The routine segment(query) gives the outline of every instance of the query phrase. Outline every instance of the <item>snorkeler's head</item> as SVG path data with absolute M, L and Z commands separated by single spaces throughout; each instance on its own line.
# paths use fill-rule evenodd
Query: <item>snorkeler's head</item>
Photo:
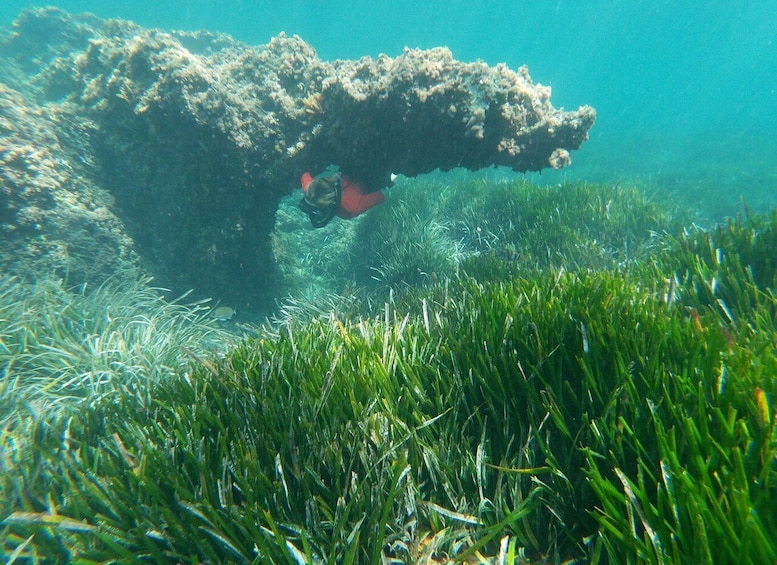
M 305 193 L 304 199 L 312 206 L 320 208 L 327 208 L 333 205 L 339 204 L 339 200 L 342 190 L 340 176 L 336 174 L 329 176 L 318 176 L 312 180 Z
M 342 194 L 342 182 L 339 173 L 320 174 L 314 178 L 308 186 L 303 198 L 298 205 L 309 217 L 314 227 L 323 227 L 333 218 L 339 207 Z

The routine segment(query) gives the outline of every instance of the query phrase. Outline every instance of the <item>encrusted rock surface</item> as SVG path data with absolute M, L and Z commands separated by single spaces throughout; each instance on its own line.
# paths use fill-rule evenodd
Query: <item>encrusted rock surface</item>
M 125 249 L 134 248 L 162 282 L 235 301 L 260 303 L 273 285 L 274 269 L 269 240 L 279 199 L 296 187 L 300 173 L 334 164 L 375 191 L 389 183 L 391 172 L 411 176 L 437 169 L 481 168 L 500 164 L 521 172 L 568 165 L 570 151 L 580 147 L 595 119 L 594 110 L 585 106 L 569 113 L 556 109 L 549 103 L 550 89 L 532 83 L 527 70 L 456 61 L 445 47 L 428 50 L 407 49 L 399 56 L 328 62 L 319 60 L 313 48 L 297 37 L 278 36 L 264 46 L 249 47 L 221 34 L 168 32 L 143 28 L 129 22 L 43 9 L 23 11 L 12 27 L 0 33 L 0 120 L 0 185 L 3 238 L 13 238 L 32 202 L 45 201 L 52 211 L 66 205 L 61 186 L 70 177 L 77 202 L 91 201 L 103 216 L 76 208 L 68 213 L 83 214 L 82 221 L 116 236 L 105 249 L 118 249 L 134 264 Z M 27 177 L 17 175 L 18 149 L 26 144 L 39 151 L 27 154 Z M 21 132 L 22 123 L 40 123 L 31 127 L 41 135 Z M 74 169 L 67 159 L 91 164 Z
M 57 133 L 66 131 L 71 135 L 82 133 L 82 124 L 72 122 L 72 116 L 55 108 L 42 108 L 32 104 L 18 93 L 0 83 L 0 243 L 0 268 L 4 274 L 13 274 L 23 278 L 34 278 L 43 273 L 53 273 L 77 283 L 125 277 L 134 278 L 139 272 L 139 258 L 123 222 L 111 211 L 112 196 L 91 181 L 86 169 L 93 165 L 84 156 L 73 152 L 73 145 L 61 144 Z

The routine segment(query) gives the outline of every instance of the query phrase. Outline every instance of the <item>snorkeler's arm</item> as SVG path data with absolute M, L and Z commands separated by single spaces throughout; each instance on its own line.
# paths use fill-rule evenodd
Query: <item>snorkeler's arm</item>
M 343 179 L 343 191 L 341 199 L 341 209 L 350 217 L 360 214 L 370 208 L 381 203 L 385 200 L 384 194 L 380 191 L 364 194 L 362 188 L 345 177 Z
M 300 181 L 300 183 L 304 193 L 307 191 L 308 187 L 313 180 L 313 176 L 308 172 L 306 172 L 301 176 Z
M 385 198 L 384 194 L 380 191 L 370 193 L 366 194 L 360 194 L 359 205 L 360 213 L 372 207 L 384 202 Z

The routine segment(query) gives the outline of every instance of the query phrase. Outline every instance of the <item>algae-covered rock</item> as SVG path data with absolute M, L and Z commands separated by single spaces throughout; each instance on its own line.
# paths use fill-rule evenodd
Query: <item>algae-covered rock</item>
M 8 90 L 16 90 L 24 105 L 46 109 L 23 119 L 45 120 L 44 113 L 62 115 L 54 134 L 62 146 L 95 164 L 79 171 L 79 185 L 98 187 L 111 195 L 106 201 L 98 194 L 95 206 L 113 210 L 132 239 L 136 250 L 163 282 L 241 304 L 266 302 L 276 276 L 270 240 L 278 201 L 295 187 L 300 173 L 336 164 L 372 191 L 389 184 L 392 172 L 408 175 L 462 166 L 473 170 L 500 164 L 521 172 L 568 165 L 570 151 L 580 147 L 595 119 L 594 109 L 584 106 L 570 113 L 555 109 L 549 102 L 550 88 L 532 83 L 527 70 L 455 61 L 448 49 L 408 50 L 398 56 L 327 62 L 319 59 L 314 49 L 300 38 L 281 35 L 262 46 L 250 47 L 222 34 L 206 32 L 163 32 L 120 20 L 102 20 L 90 15 L 71 15 L 55 8 L 23 11 L 10 29 L 0 31 L 0 69 Z M 18 199 L 25 188 L 3 186 Z M 13 230 L 15 220 L 4 212 L 3 224 Z M 101 219 L 84 217 L 84 224 L 103 224 Z M 6 121 L 16 127 L 16 117 L 6 112 Z
M 53 274 L 77 282 L 137 276 L 139 259 L 125 225 L 114 212 L 111 195 L 90 179 L 90 175 L 85 172 L 91 161 L 83 154 L 74 154 L 72 145 L 60 143 L 60 132 L 78 133 L 86 125 L 72 121 L 72 115 L 54 108 L 39 107 L 17 92 L 0 83 L 0 235 L 3 243 L 0 247 L 0 264 L 3 273 L 27 277 Z

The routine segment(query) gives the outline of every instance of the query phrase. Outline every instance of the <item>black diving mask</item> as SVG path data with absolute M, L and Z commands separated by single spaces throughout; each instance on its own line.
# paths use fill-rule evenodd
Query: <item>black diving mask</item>
M 318 207 L 311 204 L 303 198 L 299 203 L 298 206 L 303 212 L 307 214 L 312 224 L 316 228 L 323 227 L 329 223 L 337 211 L 338 203 L 336 202 L 331 206 L 324 208 Z

